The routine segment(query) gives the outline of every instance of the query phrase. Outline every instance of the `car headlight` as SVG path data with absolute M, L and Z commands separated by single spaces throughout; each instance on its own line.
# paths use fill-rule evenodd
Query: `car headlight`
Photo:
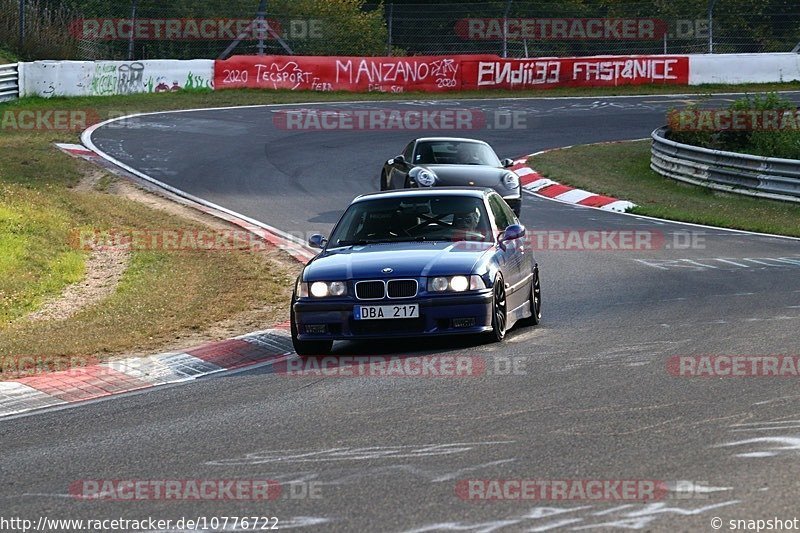
M 476 275 L 466 276 L 459 275 L 448 277 L 437 277 L 429 278 L 428 283 L 428 292 L 443 292 L 447 291 L 456 292 L 464 292 L 468 290 L 480 290 L 486 288 L 484 281 L 480 276 Z
M 505 187 L 509 189 L 515 189 L 519 187 L 519 180 L 518 176 L 514 173 L 509 172 L 504 175 L 502 180 Z
M 442 292 L 447 290 L 449 286 L 449 282 L 448 278 L 444 277 L 437 277 L 429 279 L 429 285 L 428 290 L 434 292 Z
M 420 186 L 430 187 L 434 185 L 436 180 L 436 176 L 431 171 L 425 170 L 421 170 L 416 177 L 416 181 Z
M 346 292 L 346 285 L 344 282 L 337 281 L 329 283 L 329 291 L 330 295 L 335 296 L 343 296 Z
M 469 279 L 465 276 L 453 276 L 450 281 L 450 288 L 454 291 L 458 292 L 462 292 L 466 291 L 469 287 Z
M 331 296 L 335 297 L 344 296 L 347 292 L 347 286 L 345 282 L 339 281 L 328 282 L 318 281 L 317 282 L 307 283 L 301 283 L 297 294 L 301 297 L 308 297 L 310 295 L 316 298 L 323 298 Z
M 312 295 L 319 298 L 326 297 L 329 292 L 328 284 L 324 282 L 315 282 L 311 284 L 310 291 Z

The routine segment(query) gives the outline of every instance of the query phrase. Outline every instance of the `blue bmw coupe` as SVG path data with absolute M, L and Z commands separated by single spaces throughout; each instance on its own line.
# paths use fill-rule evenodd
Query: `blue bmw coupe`
M 538 266 L 525 240 L 525 230 L 502 197 L 491 189 L 439 188 L 427 190 L 411 189 L 368 194 L 355 198 L 336 225 L 329 239 L 317 234 L 309 238 L 309 245 L 323 249 L 304 269 L 296 283 L 291 306 L 291 331 L 294 348 L 299 355 L 323 355 L 330 352 L 334 340 L 486 333 L 499 342 L 503 340 L 507 330 L 520 320 L 538 325 L 541 315 L 541 299 Z

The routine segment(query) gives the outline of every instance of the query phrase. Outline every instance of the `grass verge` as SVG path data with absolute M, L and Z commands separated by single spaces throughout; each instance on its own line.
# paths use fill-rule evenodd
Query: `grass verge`
M 216 91 L 203 89 L 182 91 L 173 93 L 141 94 L 118 96 L 40 98 L 36 97 L 25 98 L 0 105 L 0 111 L 17 107 L 28 109 L 47 108 L 70 109 L 81 109 L 89 107 L 101 115 L 125 111 L 129 113 L 212 107 L 310 102 L 423 100 L 459 100 L 501 98 L 574 97 L 587 97 L 686 94 L 709 95 L 720 93 L 746 93 L 792 91 L 800 90 L 800 82 L 787 83 L 755 84 L 734 85 L 714 84 L 691 86 L 667 85 L 652 85 L 582 88 L 557 88 L 545 90 L 491 90 L 432 93 L 417 92 L 397 93 L 371 92 L 367 93 L 331 92 L 243 89 Z
M 650 140 L 587 145 L 547 152 L 531 159 L 529 163 L 543 175 L 561 183 L 637 203 L 634 213 L 673 220 L 730 228 L 800 237 L 800 205 L 714 191 L 708 188 L 686 184 L 663 177 L 650 169 Z
M 272 248 L 264 252 L 240 251 L 186 251 L 144 250 L 131 252 L 126 269 L 110 296 L 77 308 L 69 318 L 57 320 L 32 320 L 29 314 L 60 295 L 67 286 L 85 279 L 88 253 L 75 246 L 74 233 L 78 228 L 115 231 L 156 230 L 198 231 L 227 229 L 222 223 L 153 196 L 146 205 L 120 190 L 136 191 L 136 196 L 152 196 L 105 173 L 86 187 L 86 176 L 101 172 L 92 165 L 59 152 L 52 143 L 65 138 L 65 134 L 38 132 L 3 132 L 0 143 L 0 229 L 0 379 L 14 376 L 15 362 L 27 357 L 72 360 L 189 347 L 202 342 L 264 328 L 286 319 L 292 283 L 300 267 L 286 255 Z

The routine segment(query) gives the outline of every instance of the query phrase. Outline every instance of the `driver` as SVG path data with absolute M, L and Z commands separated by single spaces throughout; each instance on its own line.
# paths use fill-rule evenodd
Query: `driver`
M 453 221 L 453 228 L 467 232 L 475 232 L 477 229 L 480 222 L 480 211 L 475 207 L 473 210 L 454 214 Z
M 463 143 L 459 144 L 457 149 L 459 156 L 459 162 L 462 164 L 481 164 L 481 160 L 478 153 L 477 146 L 473 143 Z

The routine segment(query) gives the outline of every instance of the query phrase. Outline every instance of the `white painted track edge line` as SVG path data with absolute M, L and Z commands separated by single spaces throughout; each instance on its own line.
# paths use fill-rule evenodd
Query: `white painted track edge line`
M 92 141 L 92 134 L 99 128 L 115 121 L 128 119 L 142 115 L 130 115 L 130 116 L 114 118 L 97 124 L 90 127 L 81 134 L 81 141 L 86 146 L 101 157 L 115 165 L 143 179 L 179 196 L 204 206 L 230 215 L 268 231 L 297 246 L 300 252 L 311 257 L 315 255 L 302 240 L 274 227 L 242 214 L 196 196 L 158 180 L 122 162 L 99 149 Z

